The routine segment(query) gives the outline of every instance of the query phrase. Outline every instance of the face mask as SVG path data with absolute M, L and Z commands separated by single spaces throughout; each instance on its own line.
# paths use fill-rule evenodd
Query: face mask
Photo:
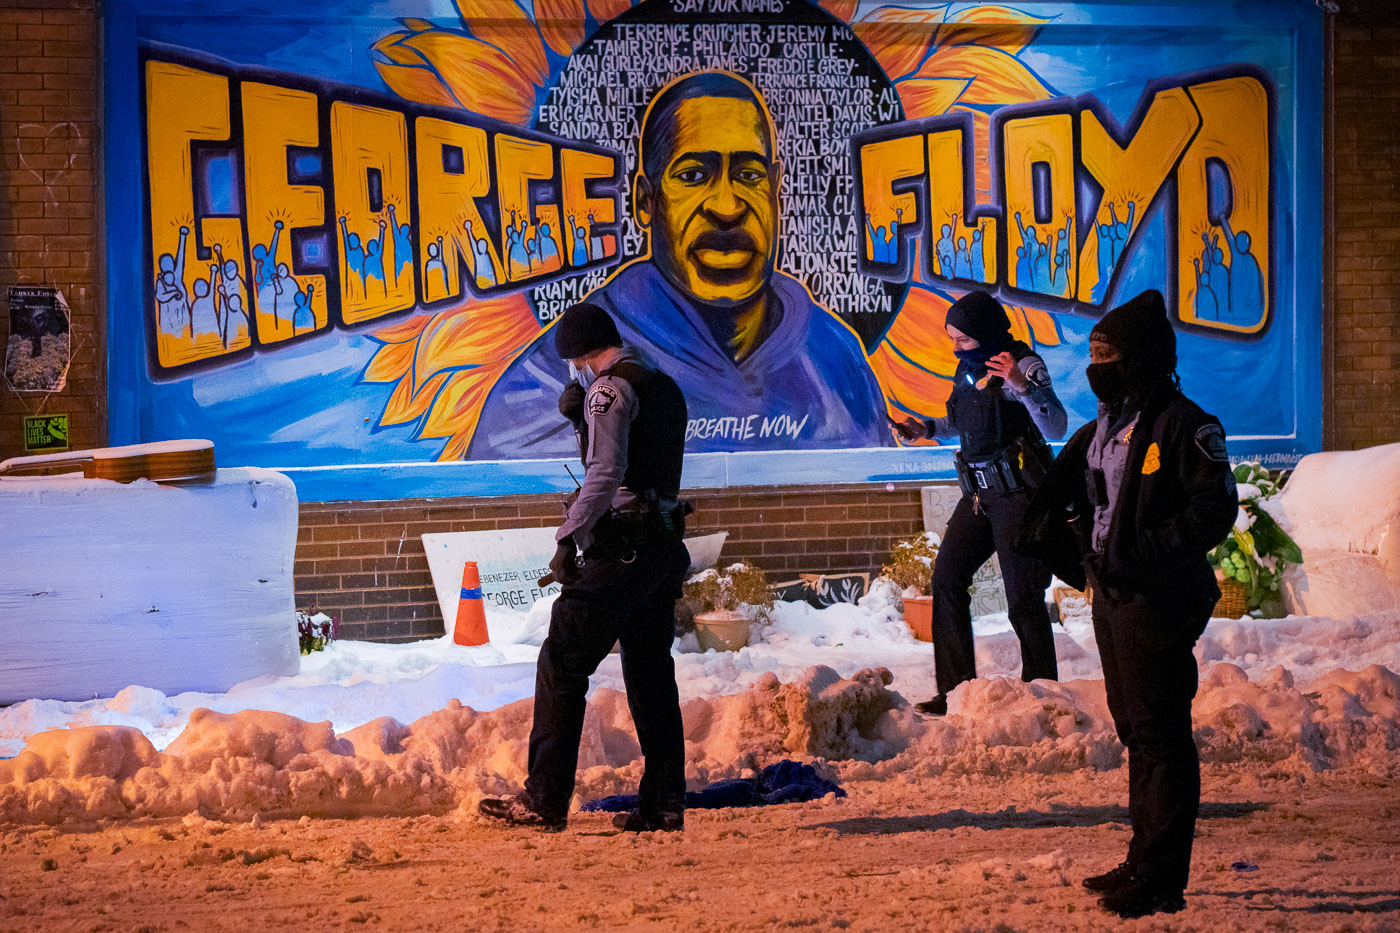
M 568 365 L 571 379 L 581 386 L 585 390 L 589 389 L 592 383 L 596 380 L 597 376 L 590 362 L 586 362 L 582 368 L 576 367 L 571 360 Z
M 1086 373 L 1091 389 L 1098 398 L 1106 404 L 1112 406 L 1121 401 L 1127 392 L 1129 382 L 1126 368 L 1120 360 L 1110 362 L 1092 363 L 1087 366 Z
M 986 347 L 980 346 L 976 348 L 968 350 L 954 350 L 955 357 L 975 368 L 983 366 L 993 355 Z

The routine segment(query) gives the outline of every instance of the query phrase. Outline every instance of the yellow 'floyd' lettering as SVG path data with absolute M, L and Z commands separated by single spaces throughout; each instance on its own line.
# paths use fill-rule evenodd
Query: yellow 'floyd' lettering
M 1120 259 L 1141 223 L 1149 202 L 1171 173 L 1201 122 L 1184 88 L 1172 88 L 1157 93 L 1127 147 L 1120 147 L 1092 109 L 1081 112 L 1081 160 L 1089 173 L 1103 188 L 1097 214 L 1083 244 L 1077 297 L 1081 301 L 1099 305 Z
M 1201 128 L 1177 167 L 1178 199 L 1178 315 L 1182 321 L 1242 333 L 1257 333 L 1263 329 L 1268 319 L 1271 248 L 1269 222 L 1270 162 L 1268 97 L 1264 86 L 1254 77 L 1237 77 L 1190 86 L 1188 90 L 1201 116 Z
M 901 239 L 900 230 L 914 228 L 923 221 L 918 212 L 918 200 L 911 191 L 894 189 L 897 182 L 908 182 L 921 178 L 925 172 L 925 155 L 922 135 L 916 134 L 869 143 L 860 147 L 863 202 L 865 209 L 866 234 L 864 238 L 867 259 L 876 263 L 892 265 L 900 261 Z
M 969 227 L 966 222 L 968 216 L 965 201 L 966 179 L 963 173 L 965 130 L 960 127 L 929 133 L 927 139 L 928 165 L 940 168 L 928 173 L 929 210 L 939 232 L 933 248 L 936 273 L 943 277 L 985 283 L 996 282 L 998 270 L 996 245 L 998 241 L 999 223 L 992 217 L 978 217 L 975 227 Z
M 1074 181 L 1075 159 L 1072 117 L 1061 113 L 1011 119 L 1002 126 L 1002 151 L 1008 231 L 1008 280 L 1012 287 L 1058 297 L 1071 297 L 1077 264 L 1076 202 Z
M 1174 86 L 1162 82 L 1144 98 L 1131 137 L 1122 142 L 1106 124 L 1102 105 L 1086 96 L 1037 106 L 1030 112 L 1013 108 L 991 117 L 1002 180 L 998 202 L 967 211 L 967 181 L 985 155 L 969 151 L 968 120 L 948 117 L 870 130 L 853 138 L 867 228 L 858 266 L 868 275 L 916 277 L 923 272 L 903 264 L 899 246 L 909 234 L 922 238 L 932 276 L 961 288 L 977 283 L 1034 293 L 1096 313 L 1108 303 L 1120 274 L 1132 262 L 1149 209 L 1159 207 L 1175 230 L 1164 246 L 1165 290 L 1176 303 L 1176 317 L 1184 324 L 1245 334 L 1261 333 L 1270 318 L 1271 91 L 1263 78 L 1232 68 Z M 928 217 L 915 217 L 919 204 L 927 204 Z M 898 237 L 885 233 L 897 222 Z

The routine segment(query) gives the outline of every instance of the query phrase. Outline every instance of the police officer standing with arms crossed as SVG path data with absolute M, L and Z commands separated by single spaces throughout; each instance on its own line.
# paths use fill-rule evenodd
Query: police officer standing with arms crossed
M 1192 731 L 1191 703 L 1198 686 L 1194 648 L 1221 593 L 1205 556 L 1229 533 L 1239 508 L 1221 424 L 1182 394 L 1176 374 L 1176 340 L 1161 293 L 1151 289 L 1105 315 L 1090 332 L 1089 384 L 1100 401 L 1097 420 L 1082 427 L 1065 446 L 1029 510 L 1019 547 L 1044 558 L 1058 576 L 1074 585 L 1091 587 L 1093 625 L 1102 663 L 1108 707 L 1128 756 L 1131 840 L 1122 865 L 1082 882 L 1108 911 L 1127 918 L 1182 910 L 1200 794 L 1199 762 Z
M 678 501 L 687 414 L 684 398 L 674 381 L 623 345 L 613 320 L 602 308 L 584 303 L 571 307 L 554 327 L 554 347 L 577 380 L 561 396 L 561 411 L 576 423 L 585 466 L 585 480 L 557 534 L 558 549 L 549 566 L 562 585 L 538 661 L 533 725 L 529 743 L 528 775 L 523 794 L 483 800 L 478 808 L 485 817 L 553 832 L 564 829 L 573 791 L 589 676 L 618 641 L 629 706 L 645 761 L 638 809 L 617 819 L 618 827 L 633 831 L 682 830 L 684 809 L 684 735 L 671 653 L 674 606 L 690 561 L 682 541 L 684 508 Z
M 1063 437 L 1068 416 L 1054 393 L 1044 360 L 1010 334 L 1010 323 L 1004 308 L 988 293 L 974 290 L 956 301 L 947 312 L 946 325 L 959 361 L 945 417 L 927 421 L 909 420 L 895 426 L 905 440 L 960 437 L 961 447 L 956 460 L 962 497 L 950 519 L 932 573 L 932 624 L 937 696 L 915 706 L 919 712 L 940 716 L 947 712 L 947 696 L 958 684 L 976 678 L 969 589 L 976 571 L 995 553 L 999 556 L 1009 607 L 1009 618 L 1021 644 L 1023 681 L 1058 678 L 1051 623 L 1043 597 L 1051 576 L 1040 562 L 1011 551 L 1025 507 L 1052 459 L 1046 439 Z

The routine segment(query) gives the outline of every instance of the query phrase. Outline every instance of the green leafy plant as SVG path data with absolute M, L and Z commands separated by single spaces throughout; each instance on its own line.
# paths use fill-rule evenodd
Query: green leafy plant
M 754 621 L 767 622 L 775 603 L 763 570 L 753 565 L 742 561 L 730 565 L 721 572 L 713 569 L 704 571 L 688 580 L 683 586 L 683 598 L 695 606 L 697 612 L 709 612 L 722 609 L 748 614 Z
M 937 557 L 940 540 L 938 536 L 929 531 L 909 538 L 895 541 L 892 546 L 889 563 L 882 568 L 882 575 L 891 579 L 902 592 L 913 587 L 921 595 L 930 595 L 933 565 Z
M 1247 587 L 1246 603 L 1250 610 L 1265 616 L 1282 615 L 1280 580 L 1288 566 L 1302 564 L 1303 556 L 1297 544 L 1262 506 L 1260 502 L 1278 494 L 1282 485 L 1280 478 L 1256 462 L 1245 461 L 1233 468 L 1238 487 L 1241 513 L 1229 536 L 1210 553 L 1208 560 L 1226 579 L 1237 581 Z

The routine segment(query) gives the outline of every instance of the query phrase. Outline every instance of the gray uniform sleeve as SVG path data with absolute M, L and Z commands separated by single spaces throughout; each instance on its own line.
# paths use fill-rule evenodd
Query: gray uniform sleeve
M 945 440 L 958 436 L 958 432 L 952 423 L 951 419 L 945 416 L 927 419 L 923 422 L 926 438 Z
M 1019 360 L 1017 364 L 1029 383 L 1028 391 L 1024 394 L 1016 393 L 1008 387 L 1007 394 L 1023 404 L 1027 409 L 1034 423 L 1047 440 L 1058 440 L 1064 437 L 1067 429 L 1067 413 L 1053 390 L 1049 372 L 1043 360 L 1035 355 L 1029 355 Z
M 581 551 L 592 545 L 592 530 L 597 521 L 610 510 L 626 472 L 630 426 L 637 413 L 637 400 L 633 389 L 625 379 L 604 375 L 594 383 L 589 392 L 585 407 L 588 443 L 585 459 L 585 478 L 580 491 L 556 537 L 558 541 L 571 534 Z

